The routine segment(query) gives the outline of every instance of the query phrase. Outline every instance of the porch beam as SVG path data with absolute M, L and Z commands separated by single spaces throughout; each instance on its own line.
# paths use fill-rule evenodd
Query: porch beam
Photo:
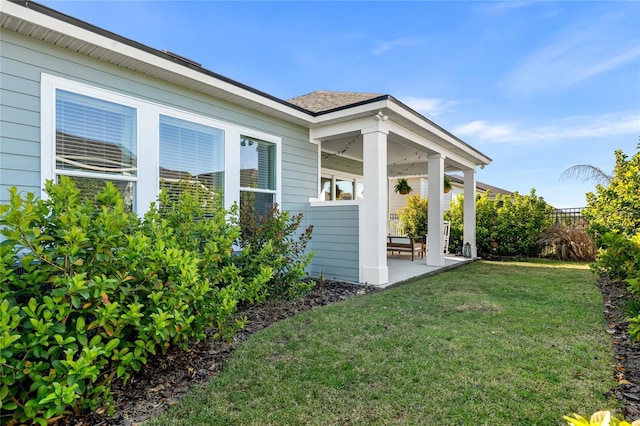
M 471 251 L 471 258 L 473 259 L 477 258 L 476 224 L 476 169 L 463 170 L 464 182 L 464 189 L 463 234 L 463 246 L 469 243 Z
M 444 247 L 444 236 L 443 211 L 442 207 L 444 203 L 444 164 L 445 156 L 441 154 L 436 154 L 428 156 L 428 243 L 426 261 L 427 265 L 432 266 L 445 266 Z
M 380 285 L 388 282 L 388 271 L 386 251 L 387 219 L 387 138 L 388 132 L 384 123 L 378 123 L 374 127 L 370 121 L 369 127 L 361 130 L 363 137 L 363 177 L 365 190 L 359 214 L 361 266 L 361 281 L 373 285 Z
M 310 138 L 316 140 L 324 140 L 333 138 L 337 136 L 356 132 L 360 133 L 365 128 L 371 127 L 371 116 L 366 116 L 368 117 L 328 125 L 318 128 L 314 128 L 310 129 Z
M 390 120 L 389 127 L 389 131 L 403 138 L 411 141 L 418 145 L 435 152 L 442 152 L 444 148 L 440 142 L 440 144 L 416 133 Z M 462 166 L 470 168 L 475 167 L 474 162 L 455 153 L 447 150 L 446 155 L 448 161 L 453 161 Z

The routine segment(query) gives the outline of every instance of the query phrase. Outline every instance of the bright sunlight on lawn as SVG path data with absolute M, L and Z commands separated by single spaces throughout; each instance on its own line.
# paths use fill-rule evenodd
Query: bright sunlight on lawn
M 614 402 L 603 395 L 615 385 L 611 373 L 612 352 L 610 338 L 603 332 L 602 297 L 588 266 L 557 262 L 511 263 L 474 262 L 458 269 L 376 293 L 317 309 L 278 323 L 254 335 L 238 349 L 222 373 L 206 386 L 191 393 L 167 414 L 144 425 L 297 425 L 391 424 L 462 425 L 561 425 L 563 415 L 615 408 Z

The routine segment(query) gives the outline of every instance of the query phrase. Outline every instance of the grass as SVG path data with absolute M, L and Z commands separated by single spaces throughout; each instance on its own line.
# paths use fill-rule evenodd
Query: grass
M 585 265 L 554 262 L 478 262 L 381 292 L 324 307 L 278 323 L 254 335 L 237 350 L 225 370 L 204 387 L 195 390 L 164 415 L 144 425 L 444 425 L 562 425 L 562 416 L 577 413 L 587 417 L 596 410 L 615 408 L 615 402 L 603 396 L 613 385 L 611 339 L 603 332 L 602 299 L 594 277 Z

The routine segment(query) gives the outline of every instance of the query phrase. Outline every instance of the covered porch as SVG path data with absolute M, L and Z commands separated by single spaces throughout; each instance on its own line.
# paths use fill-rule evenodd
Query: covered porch
M 490 163 L 489 159 L 453 135 L 391 97 L 387 95 L 339 109 L 323 114 L 321 123 L 310 130 L 310 141 L 317 145 L 319 161 L 319 193 L 317 199 L 310 200 L 315 242 L 313 246 L 318 258 L 314 269 L 326 275 L 338 264 L 349 272 L 354 281 L 379 286 L 384 286 L 418 275 L 457 264 L 457 260 L 447 257 L 442 250 L 428 250 L 424 258 L 413 260 L 387 258 L 388 212 L 388 176 L 426 175 L 428 179 L 428 230 L 429 246 L 443 247 L 444 173 L 460 172 L 464 175 L 464 221 L 463 244 L 470 243 L 472 259 L 476 257 L 475 212 L 476 169 Z M 349 252 L 343 251 L 347 245 L 341 244 L 348 239 Z

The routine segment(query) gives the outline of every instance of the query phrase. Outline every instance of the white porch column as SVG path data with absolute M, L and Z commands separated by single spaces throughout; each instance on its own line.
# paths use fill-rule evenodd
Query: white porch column
M 364 198 L 361 203 L 360 214 L 360 225 L 361 281 L 375 285 L 383 284 L 388 282 L 388 270 L 386 252 L 387 204 L 387 138 L 388 132 L 381 122 L 380 124 L 372 128 L 362 130 L 363 138 L 363 162 Z
M 445 266 L 444 247 L 444 227 L 443 223 L 444 185 L 444 155 L 440 154 L 435 154 L 428 157 L 428 243 L 426 261 L 427 265 L 432 266 Z
M 470 169 L 463 172 L 464 178 L 464 202 L 463 221 L 464 225 L 463 234 L 463 248 L 466 243 L 470 244 L 472 259 L 477 257 L 476 228 L 476 169 Z

